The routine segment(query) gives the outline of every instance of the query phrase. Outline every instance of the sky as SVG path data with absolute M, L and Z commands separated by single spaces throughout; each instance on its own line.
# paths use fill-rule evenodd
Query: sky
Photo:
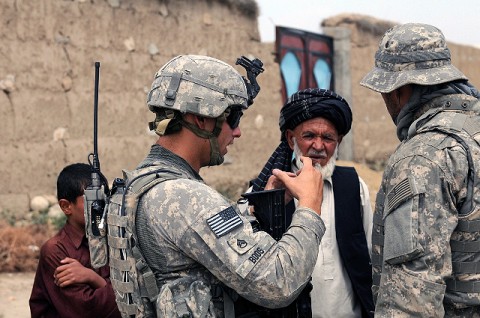
M 399 23 L 416 22 L 431 24 L 442 30 L 448 42 L 459 44 L 480 46 L 480 0 L 399 0 L 395 1 L 383 0 L 256 0 L 259 6 L 260 12 L 258 20 L 259 29 L 262 42 L 273 42 L 275 38 L 275 26 L 291 27 L 311 32 L 322 33 L 320 24 L 323 19 L 343 13 L 354 13 L 368 15 L 375 18 Z

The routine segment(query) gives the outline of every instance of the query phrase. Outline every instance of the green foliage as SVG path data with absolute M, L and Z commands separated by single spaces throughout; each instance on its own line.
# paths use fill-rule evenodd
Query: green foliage
M 33 211 L 31 214 L 31 218 L 30 220 L 32 224 L 37 225 L 44 225 L 48 223 L 48 209 L 44 209 L 46 210 L 38 211 Z
M 66 217 L 63 213 L 59 216 L 53 217 L 48 216 L 48 209 L 40 211 L 33 211 L 31 217 L 31 223 L 35 225 L 47 225 L 47 224 L 51 225 L 56 229 L 54 230 L 58 230 L 63 227 L 66 221 Z
M 56 229 L 54 230 L 59 230 L 64 226 L 67 219 L 66 215 L 64 214 L 61 215 L 57 217 L 51 218 L 50 221 L 51 225 Z
M 384 170 L 386 166 L 387 160 L 386 158 L 378 158 L 380 159 L 372 160 L 366 160 L 366 165 L 371 169 L 375 171 L 382 171 Z
M 66 217 L 63 213 L 58 216 L 52 217 L 48 215 L 48 209 L 40 211 L 33 211 L 26 215 L 20 216 L 16 213 L 8 209 L 2 209 L 0 212 L 0 220 L 2 220 L 10 226 L 31 225 L 51 225 L 56 231 L 63 227 L 66 221 Z
M 15 224 L 16 220 L 16 216 L 14 212 L 9 210 L 10 209 L 2 209 L 0 212 L 0 219 L 2 219 L 6 221 L 10 226 L 13 226 Z

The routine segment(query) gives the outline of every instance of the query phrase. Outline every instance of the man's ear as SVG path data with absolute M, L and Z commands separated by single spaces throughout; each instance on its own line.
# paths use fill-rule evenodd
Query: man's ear
M 288 129 L 285 132 L 285 136 L 289 146 L 293 151 L 294 148 L 294 140 L 293 142 L 294 135 L 292 130 Z
M 60 207 L 64 213 L 64 214 L 68 216 L 71 215 L 72 211 L 71 206 L 72 208 L 72 203 L 69 201 L 65 199 L 60 199 L 58 203 Z
M 413 88 L 411 84 L 407 84 L 407 85 L 402 86 L 393 91 L 392 93 L 395 92 L 396 96 L 396 100 L 398 100 L 398 102 L 400 109 L 404 107 L 409 101 L 413 93 Z
M 192 115 L 193 116 L 194 124 L 201 129 L 204 130 L 206 125 L 206 118 L 200 116 Z

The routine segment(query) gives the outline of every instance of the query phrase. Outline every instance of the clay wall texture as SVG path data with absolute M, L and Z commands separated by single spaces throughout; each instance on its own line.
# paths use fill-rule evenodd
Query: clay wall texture
M 133 169 L 145 156 L 157 137 L 148 132 L 147 123 L 154 118 L 144 103 L 155 73 L 163 64 L 178 54 L 194 54 L 209 55 L 233 64 L 240 55 L 260 58 L 264 63 L 265 72 L 259 76 L 261 91 L 251 109 L 246 112 L 241 125 L 242 135 L 229 150 L 225 165 L 201 170 L 206 182 L 229 194 L 240 194 L 251 178 L 255 177 L 279 142 L 278 116 L 281 105 L 279 68 L 275 60 L 273 43 L 260 43 L 254 10 L 245 11 L 242 4 L 249 8 L 249 1 L 213 1 L 93 0 L 89 1 L 45 0 L 27 1 L 1 0 L 0 5 L 0 116 L 2 120 L 2 137 L 0 141 L 0 210 L 28 212 L 31 198 L 37 195 L 55 194 L 57 175 L 64 166 L 76 162 L 87 162 L 88 154 L 93 151 L 93 111 L 94 61 L 101 62 L 100 73 L 98 147 L 102 171 L 110 181 L 121 176 L 122 169 Z M 327 25 L 351 29 L 351 60 L 353 124 L 354 160 L 358 162 L 371 163 L 384 162 L 398 143 L 392 122 L 382 103 L 382 98 L 357 84 L 373 64 L 373 56 L 381 34 L 377 31 L 390 23 L 362 16 L 329 18 Z M 470 77 L 473 84 L 480 87 L 479 49 L 451 43 L 453 62 Z M 236 68 L 245 75 L 241 67 Z

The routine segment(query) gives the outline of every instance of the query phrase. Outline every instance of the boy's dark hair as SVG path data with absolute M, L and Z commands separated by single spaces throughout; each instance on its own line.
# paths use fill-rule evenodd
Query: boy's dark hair
M 76 163 L 67 166 L 61 171 L 57 179 L 57 200 L 65 199 L 72 203 L 75 202 L 76 198 L 84 194 L 84 189 L 91 184 L 91 178 L 92 168 L 90 165 L 83 163 Z

